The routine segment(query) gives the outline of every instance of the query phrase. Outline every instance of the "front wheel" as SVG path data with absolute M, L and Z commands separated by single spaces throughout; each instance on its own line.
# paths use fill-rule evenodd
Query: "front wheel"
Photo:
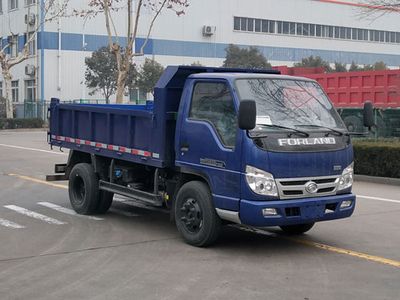
M 304 233 L 308 231 L 313 227 L 315 223 L 309 223 L 305 224 L 289 225 L 284 226 L 280 226 L 280 227 L 285 233 L 293 235 L 299 235 Z
M 221 225 L 221 221 L 216 213 L 209 188 L 205 183 L 198 181 L 193 181 L 185 184 L 181 187 L 177 195 L 174 209 L 176 226 L 178 230 L 188 244 L 200 247 L 205 247 L 210 245 L 215 242 L 219 235 Z

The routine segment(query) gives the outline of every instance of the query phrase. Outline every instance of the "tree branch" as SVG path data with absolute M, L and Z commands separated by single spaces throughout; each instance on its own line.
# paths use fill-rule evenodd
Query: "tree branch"
M 400 1 L 398 0 L 369 0 L 361 4 L 359 4 L 361 8 L 361 10 L 359 14 L 358 14 L 360 18 L 366 18 L 370 17 L 374 19 L 377 19 L 387 14 L 395 13 L 399 13 L 400 15 Z
M 108 0 L 104 0 L 103 2 L 104 16 L 105 14 L 106 27 L 109 43 L 109 48 L 111 52 L 114 52 L 113 42 L 112 38 L 112 34 L 110 24 L 110 16 L 109 5 Z
M 143 2 L 144 1 L 140 0 L 138 2 L 136 13 L 135 21 L 134 26 L 134 30 L 132 36 L 129 37 L 129 42 L 128 44 L 132 50 L 133 46 L 133 43 L 136 38 L 138 29 L 139 21 L 140 17 L 141 9 Z
M 152 30 L 154 26 L 155 21 L 161 12 L 168 0 L 164 0 L 163 2 L 157 11 L 152 20 L 149 27 L 146 38 L 142 46 L 138 55 L 144 55 L 144 50 L 147 44 Z

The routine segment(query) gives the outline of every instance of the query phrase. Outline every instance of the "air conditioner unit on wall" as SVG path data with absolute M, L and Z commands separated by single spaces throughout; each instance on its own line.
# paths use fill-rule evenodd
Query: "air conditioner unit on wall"
M 34 65 L 28 64 L 25 67 L 25 75 L 32 76 L 34 76 L 36 71 L 36 69 Z
M 28 13 L 30 14 L 25 14 L 25 24 L 34 25 L 35 25 L 36 19 L 36 15 L 32 13 Z
M 203 36 L 211 36 L 215 33 L 216 29 L 216 26 L 206 25 L 204 25 L 203 28 Z

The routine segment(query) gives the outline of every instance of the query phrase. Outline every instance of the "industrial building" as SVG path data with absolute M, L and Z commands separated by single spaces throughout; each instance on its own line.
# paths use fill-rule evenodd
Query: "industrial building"
M 400 64 L 400 12 L 389 12 L 376 19 L 372 16 L 365 16 L 365 5 L 359 1 L 311 0 L 192 0 L 184 15 L 178 16 L 172 11 L 165 9 L 157 20 L 145 50 L 145 57 L 153 58 L 164 65 L 200 63 L 204 65 L 221 66 L 225 56 L 225 48 L 230 44 L 245 46 L 257 46 L 272 65 L 291 65 L 310 55 L 319 56 L 330 62 L 369 64 L 382 61 L 392 68 L 398 68 Z M 104 16 L 100 14 L 96 17 L 87 19 L 74 16 L 58 18 L 41 26 L 37 36 L 30 46 L 30 58 L 13 68 L 12 96 L 15 103 L 48 100 L 53 96 L 64 100 L 102 98 L 100 94 L 90 96 L 84 80 L 85 58 L 98 48 L 107 45 L 107 38 Z M 0 0 L 0 35 L 3 47 L 9 42 L 8 54 L 15 56 L 22 49 L 24 42 L 41 19 L 41 4 L 44 0 Z M 126 29 L 126 10 L 114 13 L 115 26 L 123 44 Z M 146 35 L 151 13 L 145 10 L 135 45 L 136 49 L 140 48 Z M 69 0 L 69 11 L 85 9 L 89 1 Z M 144 57 L 136 57 L 136 63 L 140 65 L 144 61 Z M 0 96 L 2 92 L 3 79 L 0 74 Z

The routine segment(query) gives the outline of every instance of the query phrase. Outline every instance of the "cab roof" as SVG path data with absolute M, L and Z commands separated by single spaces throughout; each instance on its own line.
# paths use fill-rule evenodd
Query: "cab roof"
M 238 73 L 234 72 L 230 73 L 198 73 L 190 75 L 188 78 L 193 79 L 224 79 L 228 80 L 243 79 L 253 79 L 257 78 L 274 79 L 295 80 L 310 81 L 315 81 L 312 79 L 306 78 L 286 75 L 274 74 L 252 73 Z

